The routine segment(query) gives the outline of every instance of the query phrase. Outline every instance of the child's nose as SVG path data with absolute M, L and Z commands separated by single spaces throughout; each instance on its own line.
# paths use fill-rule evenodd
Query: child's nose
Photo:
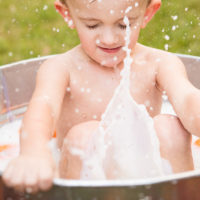
M 101 33 L 100 40 L 101 44 L 105 45 L 107 47 L 113 47 L 113 45 L 117 44 L 118 40 L 118 37 L 116 33 L 114 33 L 116 32 L 110 29 L 107 29 L 105 30 Z

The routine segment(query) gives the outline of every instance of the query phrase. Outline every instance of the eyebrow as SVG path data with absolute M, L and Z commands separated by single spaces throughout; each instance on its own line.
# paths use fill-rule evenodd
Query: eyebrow
M 89 18 L 86 17 L 79 17 L 80 20 L 89 21 L 101 21 L 100 19 L 92 18 L 87 17 Z M 134 20 L 138 18 L 138 16 L 134 17 L 128 17 L 129 20 Z M 121 18 L 116 21 L 120 21 L 124 19 L 124 17 Z

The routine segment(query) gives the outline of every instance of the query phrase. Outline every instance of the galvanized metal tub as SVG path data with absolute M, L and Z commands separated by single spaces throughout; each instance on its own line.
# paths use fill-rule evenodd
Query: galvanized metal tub
M 27 199 L 56 200 L 120 200 L 195 200 L 200 200 L 200 170 L 198 171 L 194 171 L 158 178 L 141 180 L 115 181 L 76 181 L 59 179 L 55 179 L 52 189 L 47 192 L 40 192 L 34 195 L 23 194 L 23 195 L 18 194 L 11 189 L 6 187 L 3 183 L 0 176 L 0 200 L 2 199 L 9 200 Z M 34 89 L 36 72 L 41 63 L 50 56 L 40 58 L 27 60 L 3 66 L 0 69 L 0 126 L 22 116 L 25 110 Z M 198 88 L 200 88 L 200 57 L 189 56 L 185 55 L 178 55 L 185 64 L 189 78 L 194 85 Z

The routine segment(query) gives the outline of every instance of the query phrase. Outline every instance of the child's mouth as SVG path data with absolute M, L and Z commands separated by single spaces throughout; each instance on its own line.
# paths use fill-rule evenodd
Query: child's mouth
M 107 53 L 117 53 L 121 48 L 122 47 L 111 48 L 107 48 L 99 47 L 101 50 Z

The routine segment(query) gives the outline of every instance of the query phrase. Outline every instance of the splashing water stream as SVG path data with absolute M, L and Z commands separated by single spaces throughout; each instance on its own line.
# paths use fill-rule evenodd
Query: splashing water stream
M 153 124 L 153 120 L 149 115 L 144 105 L 138 105 L 133 99 L 129 91 L 130 85 L 130 78 L 131 64 L 133 61 L 131 57 L 131 49 L 128 48 L 130 41 L 130 32 L 131 32 L 128 19 L 125 15 L 124 22 L 126 25 L 126 35 L 125 39 L 126 43 L 124 49 L 127 55 L 124 61 L 124 67 L 121 73 L 121 80 L 119 85 L 116 89 L 112 98 L 108 105 L 106 110 L 102 117 L 102 119 L 98 128 L 94 133 L 91 139 L 86 155 L 79 154 L 83 161 L 83 168 L 81 174 L 81 179 L 91 180 L 96 179 L 120 179 L 143 178 L 159 176 L 163 175 L 167 173 L 171 173 L 171 169 L 169 163 L 162 159 L 160 155 L 158 139 L 155 132 Z M 131 7 L 128 7 L 125 13 L 128 13 Z M 165 168 L 164 165 L 164 161 L 165 161 Z

